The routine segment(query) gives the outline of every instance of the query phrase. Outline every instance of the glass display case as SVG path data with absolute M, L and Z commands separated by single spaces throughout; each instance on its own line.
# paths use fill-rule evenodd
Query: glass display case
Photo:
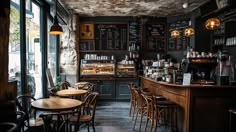
M 81 60 L 80 71 L 80 75 L 83 76 L 92 76 L 96 75 L 105 76 L 114 76 L 115 74 L 115 61 L 113 60 L 87 60 L 83 59 Z
M 136 77 L 136 68 L 134 63 L 130 64 L 128 64 L 118 63 L 117 66 L 117 77 Z

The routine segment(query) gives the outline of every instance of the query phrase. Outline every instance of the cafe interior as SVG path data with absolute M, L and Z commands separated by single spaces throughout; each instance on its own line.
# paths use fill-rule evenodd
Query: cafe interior
M 236 22 L 236 0 L 92 0 L 88 1 L 82 0 L 1 0 L 0 9 L 0 58 L 1 62 L 0 69 L 0 132 L 90 132 L 126 132 L 133 131 L 144 132 L 148 131 L 177 132 L 236 132 Z

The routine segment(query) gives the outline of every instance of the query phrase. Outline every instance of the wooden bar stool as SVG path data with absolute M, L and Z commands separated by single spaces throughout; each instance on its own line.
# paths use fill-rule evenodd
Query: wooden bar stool
M 157 119 L 155 126 L 155 132 L 157 128 L 157 124 L 166 126 L 166 129 L 170 128 L 171 131 L 175 131 L 176 132 L 177 130 L 177 109 L 178 105 L 177 105 L 173 102 L 168 100 L 162 101 L 160 101 L 156 100 L 156 121 Z

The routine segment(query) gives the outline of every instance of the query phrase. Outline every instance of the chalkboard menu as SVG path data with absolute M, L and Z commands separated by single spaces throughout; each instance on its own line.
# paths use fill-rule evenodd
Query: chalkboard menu
M 128 24 L 126 23 L 96 23 L 94 27 L 95 29 L 95 42 L 96 50 L 127 50 L 127 32 Z
M 146 31 L 146 42 L 145 49 L 149 51 L 164 51 L 165 47 L 166 40 L 165 35 L 165 24 L 146 24 L 145 33 Z
M 189 42 L 188 38 L 184 36 L 184 29 L 189 26 L 189 20 L 181 20 L 183 21 L 178 21 L 174 23 L 172 23 L 169 25 L 168 46 L 168 50 L 182 50 L 186 49 L 186 48 L 189 43 Z M 176 28 L 180 33 L 180 37 L 178 38 L 172 38 L 171 35 L 171 31 L 175 30 Z
M 140 29 L 141 31 L 140 27 L 141 28 L 140 24 L 137 22 L 129 22 L 129 45 L 136 45 L 137 46 L 141 44 Z

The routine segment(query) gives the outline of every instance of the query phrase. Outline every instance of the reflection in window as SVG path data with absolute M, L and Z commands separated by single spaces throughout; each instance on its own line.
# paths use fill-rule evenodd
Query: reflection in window
M 52 75 L 53 81 L 55 84 L 56 80 L 56 35 L 52 35 L 48 34 L 48 47 L 47 45 L 48 53 L 48 68 L 49 68 Z M 52 24 L 52 23 L 48 18 L 48 29 L 50 29 L 50 27 Z
M 17 94 L 20 95 L 21 93 L 21 85 L 20 87 L 21 79 L 21 73 L 20 55 L 20 5 L 19 0 L 13 0 L 11 1 L 10 12 L 10 26 L 9 43 L 9 61 L 8 68 L 9 80 L 17 80 Z
M 27 55 L 26 53 L 27 65 L 27 92 L 36 98 L 41 98 L 42 96 L 42 52 L 40 40 L 40 7 L 34 3 L 32 1 L 32 8 L 31 13 L 33 14 L 30 18 L 30 15 L 26 15 L 26 47 Z

